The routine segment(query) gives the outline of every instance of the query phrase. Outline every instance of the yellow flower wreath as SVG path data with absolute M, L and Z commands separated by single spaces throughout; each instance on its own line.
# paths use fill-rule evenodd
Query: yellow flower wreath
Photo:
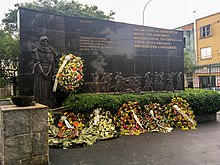
M 83 59 L 82 61 L 81 57 L 78 57 L 72 54 L 67 54 L 69 55 L 63 55 L 60 59 L 58 72 L 57 73 L 53 91 L 56 91 L 57 85 L 62 91 L 69 92 L 75 92 L 83 83 L 83 75 L 84 77 L 83 70 Z

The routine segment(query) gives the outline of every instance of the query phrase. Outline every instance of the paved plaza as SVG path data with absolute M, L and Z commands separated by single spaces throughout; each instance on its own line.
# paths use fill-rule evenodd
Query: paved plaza
M 116 139 L 108 140 L 104 141 L 100 141 L 91 146 L 83 148 L 63 149 L 50 149 L 50 164 L 53 165 L 220 165 L 220 122 L 206 122 L 204 123 L 199 123 L 196 130 L 190 130 L 186 131 L 180 130 L 175 130 L 170 133 L 145 133 L 138 136 L 122 136 Z

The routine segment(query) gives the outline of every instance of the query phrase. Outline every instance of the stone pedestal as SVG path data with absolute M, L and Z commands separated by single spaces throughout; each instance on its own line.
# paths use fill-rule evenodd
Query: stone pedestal
M 48 165 L 49 159 L 48 133 L 48 113 L 49 107 L 39 104 L 34 105 L 36 106 L 19 107 L 12 105 L 8 105 L 0 106 L 0 165 Z

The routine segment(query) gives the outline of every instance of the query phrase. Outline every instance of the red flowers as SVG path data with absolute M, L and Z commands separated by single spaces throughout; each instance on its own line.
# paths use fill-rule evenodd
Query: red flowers
M 74 71 L 78 70 L 76 68 L 72 68 L 72 71 L 76 72 Z
M 63 123 L 59 122 L 58 125 L 59 128 L 60 126 L 60 129 L 63 125 Z
M 81 80 L 82 78 L 81 74 L 80 76 L 79 74 L 77 77 L 78 80 Z
M 77 122 L 73 122 L 73 126 L 76 127 L 80 126 L 79 125 Z

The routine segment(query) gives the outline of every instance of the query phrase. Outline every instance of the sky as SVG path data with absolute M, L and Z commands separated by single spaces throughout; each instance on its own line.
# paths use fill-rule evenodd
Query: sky
M 163 28 L 169 29 L 173 29 L 193 22 L 197 19 L 213 14 L 220 12 L 220 0 L 77 0 L 79 3 L 98 6 L 97 7 L 108 15 L 111 10 L 115 12 L 114 21 L 118 22 L 122 22 L 132 24 L 142 25 Z M 21 3 L 24 2 L 31 2 L 31 0 L 1 0 L 0 11 L 0 20 L 4 19 L 4 14 L 8 12 L 8 9 L 14 9 L 14 4 L 17 2 Z M 146 7 L 144 11 L 145 4 Z

